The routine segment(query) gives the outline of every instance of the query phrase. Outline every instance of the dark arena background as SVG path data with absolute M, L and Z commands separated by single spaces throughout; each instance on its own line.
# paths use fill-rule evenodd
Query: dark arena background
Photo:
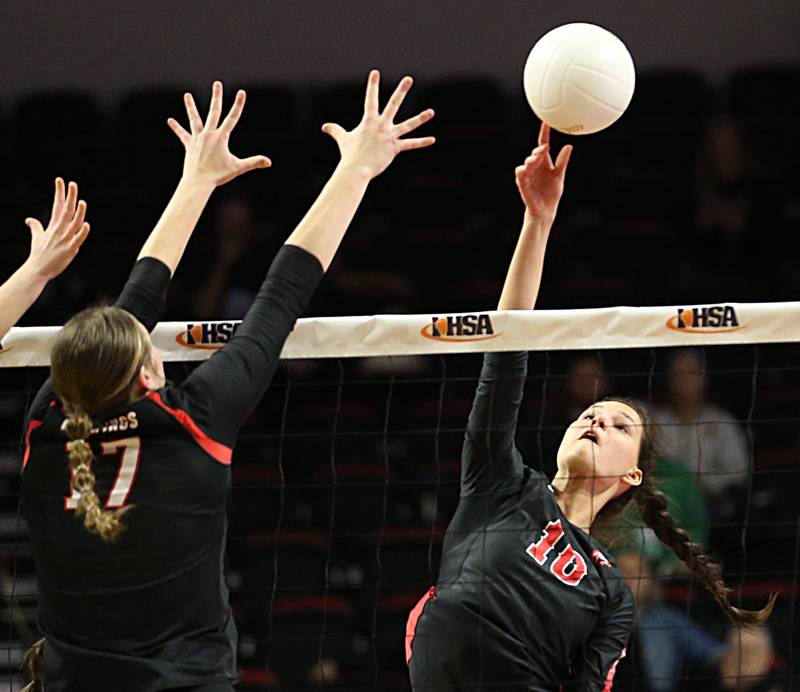
M 308 208 L 337 161 L 336 145 L 319 130 L 324 121 L 356 126 L 369 68 L 382 70 L 382 99 L 403 74 L 412 74 L 416 83 L 400 115 L 432 107 L 438 115 L 423 131 L 438 137 L 435 147 L 400 159 L 373 184 L 306 316 L 419 314 L 428 325 L 451 313 L 483 314 L 494 309 L 523 215 L 513 171 L 534 146 L 538 126 L 522 91 L 522 66 L 538 36 L 571 20 L 599 23 L 624 39 L 637 65 L 637 88 L 629 111 L 609 130 L 585 138 L 554 135 L 554 148 L 570 141 L 576 147 L 548 253 L 537 309 L 560 310 L 629 305 L 698 307 L 721 306 L 718 319 L 737 319 L 725 305 L 800 300 L 800 1 L 788 0 L 541 2 L 537 0 L 273 1 L 82 3 L 7 0 L 0 5 L 0 274 L 4 280 L 25 259 L 30 242 L 25 217 L 47 218 L 54 176 L 78 181 L 93 231 L 74 263 L 50 285 L 19 326 L 59 325 L 87 304 L 115 296 L 180 175 L 183 152 L 165 119 L 185 120 L 181 94 L 190 89 L 205 113 L 212 79 L 224 81 L 227 108 L 235 87 L 247 89 L 247 106 L 230 143 L 236 155 L 270 155 L 273 168 L 249 174 L 215 192 L 172 284 L 165 321 L 186 323 L 186 343 L 225 341 L 233 326 L 202 327 L 208 321 L 241 319 L 278 247 Z M 442 536 L 457 503 L 460 446 L 480 367 L 480 344 L 458 355 L 339 357 L 284 360 L 267 395 L 243 430 L 234 457 L 226 572 L 239 629 L 240 690 L 409 690 L 403 642 L 408 612 L 436 578 Z M 797 343 L 716 345 L 708 333 L 689 351 L 655 347 L 636 334 L 624 348 L 598 350 L 594 343 L 532 352 L 518 442 L 528 464 L 552 475 L 559 437 L 578 409 L 610 392 L 649 401 L 665 420 L 695 395 L 710 414 L 687 434 L 696 453 L 744 459 L 741 479 L 721 485 L 682 456 L 679 442 L 665 452 L 662 476 L 673 511 L 721 563 L 733 602 L 760 608 L 772 592 L 780 595 L 768 626 L 752 635 L 732 674 L 722 676 L 719 655 L 696 656 L 700 641 L 726 658 L 738 640 L 711 598 L 629 518 L 609 536 L 612 555 L 645 555 L 631 580 L 642 615 L 614 688 L 658 691 L 707 689 L 800 690 L 800 502 L 800 347 Z M 22 654 L 37 634 L 35 566 L 18 506 L 24 411 L 46 368 L 0 367 L 0 576 L 2 643 L 0 690 L 20 690 Z M 687 632 L 683 649 L 662 649 L 680 672 L 674 680 L 646 675 L 645 614 L 677 612 Z M 166 375 L 177 381 L 194 365 L 171 362 Z

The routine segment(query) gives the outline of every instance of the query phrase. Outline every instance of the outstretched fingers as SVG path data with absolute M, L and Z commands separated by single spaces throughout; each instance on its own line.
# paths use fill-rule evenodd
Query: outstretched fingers
M 427 109 L 421 113 L 400 123 L 395 126 L 395 132 L 398 137 L 400 137 L 416 129 L 433 118 L 435 114 L 433 109 Z
M 78 227 L 77 231 L 68 238 L 67 242 L 73 258 L 86 239 L 90 231 L 90 224 L 87 222 L 83 222 L 80 227 Z
M 321 128 L 322 132 L 330 136 L 338 143 L 343 136 L 347 134 L 347 131 L 341 126 L 335 123 L 324 123 Z
M 252 170 L 271 167 L 272 163 L 268 157 L 261 155 L 256 155 L 242 159 L 238 159 L 239 169 L 242 173 Z
M 538 146 L 546 145 L 550 145 L 550 140 L 551 128 L 546 122 L 542 122 L 540 129 L 538 141 Z
M 77 205 L 76 211 L 72 219 L 66 229 L 66 235 L 69 237 L 75 235 L 81 228 L 83 226 L 87 208 L 86 201 L 80 200 Z
M 53 204 L 51 214 L 51 219 L 59 218 L 63 210 L 65 202 L 65 183 L 62 177 L 57 177 L 55 180 L 55 188 Z
M 413 79 L 409 76 L 404 76 L 398 84 L 388 102 L 381 116 L 392 123 L 413 83 Z
M 406 139 L 404 140 L 399 140 L 399 151 L 405 151 L 423 148 L 431 146 L 437 141 L 432 135 L 427 137 Z
M 65 203 L 62 209 L 61 215 L 59 219 L 53 219 L 59 223 L 65 222 L 75 214 L 78 192 L 78 185 L 74 182 L 70 182 L 67 187 L 67 193 Z
M 28 227 L 31 233 L 31 236 L 34 237 L 39 234 L 44 233 L 44 228 L 39 220 L 31 217 L 25 219 L 25 223 Z
M 203 127 L 203 123 L 192 94 L 188 92 L 184 94 L 184 101 L 189 121 L 191 133 L 197 135 Z
M 185 130 L 175 119 L 170 117 L 167 121 L 167 123 L 170 128 L 176 135 L 184 146 L 188 146 L 189 142 L 191 141 L 191 137 L 190 133 Z
M 572 145 L 566 145 L 561 150 L 558 155 L 555 165 L 555 169 L 560 175 L 564 175 L 572 153 L 573 149 Z
M 221 113 L 223 92 L 222 83 L 218 80 L 213 83 L 212 90 L 212 95 L 209 110 L 205 124 L 205 129 L 210 130 L 216 129 L 218 125 Z
M 365 116 L 376 117 L 379 115 L 379 92 L 380 74 L 378 70 L 373 69 L 370 72 L 368 79 L 365 97 L 364 112 Z
M 242 113 L 246 98 L 246 94 L 244 90 L 239 90 L 236 95 L 234 102 L 228 114 L 222 123 L 220 129 L 224 134 L 228 135 L 232 132 L 239 120 Z

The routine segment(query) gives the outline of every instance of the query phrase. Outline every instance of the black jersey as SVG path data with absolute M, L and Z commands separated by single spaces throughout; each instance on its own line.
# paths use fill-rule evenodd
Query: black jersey
M 616 664 L 623 655 L 634 622 L 634 596 L 600 544 L 566 519 L 545 476 L 525 466 L 514 442 L 518 412 L 522 398 L 527 362 L 527 353 L 486 354 L 467 429 L 462 456 L 461 498 L 445 536 L 438 582 L 411 613 L 407 642 L 411 679 L 414 691 L 477 690 L 554 690 L 564 688 L 596 691 L 610 688 Z
M 89 440 L 95 455 L 96 490 L 106 508 L 133 506 L 123 517 L 125 532 L 113 545 L 88 532 L 75 514 L 62 426 L 65 414 L 49 382 L 40 390 L 29 413 L 22 488 L 23 513 L 29 526 L 37 565 L 40 626 L 45 637 L 44 668 L 47 692 L 148 692 L 236 678 L 236 634 L 222 568 L 226 531 L 232 447 L 239 429 L 264 392 L 274 372 L 282 345 L 323 274 L 319 261 L 301 248 L 285 246 L 277 255 L 255 301 L 235 335 L 224 348 L 194 370 L 183 383 L 162 388 L 137 401 L 116 406 L 95 417 L 96 428 Z M 169 279 L 167 267 L 153 258 L 138 262 L 117 305 L 132 312 L 149 330 L 155 324 Z

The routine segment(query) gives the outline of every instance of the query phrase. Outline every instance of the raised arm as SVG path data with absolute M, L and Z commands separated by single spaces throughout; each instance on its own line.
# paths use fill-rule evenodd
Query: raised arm
M 336 123 L 325 123 L 321 130 L 336 140 L 341 156 L 339 164 L 317 199 L 285 243 L 305 249 L 317 258 L 326 271 L 366 191 L 368 183 L 386 169 L 400 152 L 431 146 L 435 141 L 434 137 L 400 139 L 434 117 L 434 111 L 429 109 L 398 124 L 393 121 L 414 81 L 408 75 L 402 79 L 391 96 L 383 112 L 379 112 L 379 71 L 373 70 L 369 75 L 365 98 L 364 114 L 358 126 L 349 132 Z
M 485 357 L 472 409 L 469 417 L 462 456 L 462 494 L 481 492 L 496 492 L 499 487 L 510 486 L 523 475 L 523 463 L 514 441 L 526 374 L 527 353 L 488 353 Z M 566 168 L 571 154 L 571 146 L 564 147 L 554 164 L 549 153 L 550 127 L 543 124 L 540 131 L 539 144 L 515 171 L 517 185 L 525 207 L 522 229 L 506 277 L 497 310 L 528 310 L 534 308 L 540 284 L 547 242 L 563 189 Z
M 197 405 L 207 402 L 203 418 L 209 435 L 225 444 L 231 445 L 240 426 L 263 395 L 271 379 L 284 343 L 297 318 L 304 310 L 323 273 L 329 265 L 363 197 L 369 182 L 387 168 L 399 152 L 428 146 L 434 143 L 434 138 L 400 139 L 432 118 L 434 111 L 428 110 L 399 124 L 394 124 L 394 118 L 412 83 L 410 76 L 402 79 L 383 112 L 378 109 L 379 72 L 372 71 L 369 77 L 363 118 L 355 129 L 349 132 L 335 124 L 324 124 L 323 131 L 335 140 L 340 150 L 341 160 L 317 199 L 278 253 L 254 302 L 232 340 L 208 361 L 195 370 L 182 387 L 183 392 Z
M 565 174 L 572 150 L 570 145 L 565 146 L 559 154 L 554 165 L 550 155 L 550 127 L 542 123 L 539 138 L 539 144 L 515 171 L 516 183 L 525 206 L 523 223 L 519 238 L 506 278 L 498 305 L 498 310 L 529 310 L 534 308 L 538 294 L 544 261 L 546 246 L 563 191 Z
M 190 128 L 188 132 L 171 117 L 166 121 L 185 147 L 185 156 L 182 176 L 170 201 L 145 242 L 137 260 L 115 305 L 130 312 L 151 332 L 163 313 L 169 283 L 208 200 L 215 188 L 250 170 L 270 166 L 269 160 L 264 155 L 240 159 L 232 155 L 228 148 L 229 137 L 241 114 L 245 103 L 245 94 L 242 90 L 237 93 L 233 106 L 220 126 L 219 122 L 223 95 L 221 82 L 215 82 L 212 88 L 212 96 L 208 115 L 204 124 L 200 117 L 191 94 L 187 93 L 184 98 Z M 29 413 L 34 417 L 40 414 L 42 407 L 48 405 L 53 395 L 49 378 L 34 399 Z
M 185 147 L 185 156 L 182 176 L 171 199 L 143 246 L 136 264 L 116 305 L 129 311 L 151 331 L 163 312 L 169 281 L 179 263 L 201 215 L 212 193 L 216 188 L 250 170 L 268 167 L 272 163 L 264 156 L 253 156 L 243 159 L 235 157 L 228 149 L 229 138 L 242 113 L 246 97 L 245 91 L 238 91 L 231 109 L 220 126 L 223 91 L 222 84 L 217 80 L 213 85 L 208 115 L 203 123 L 191 94 L 186 92 L 184 99 L 190 130 L 185 130 L 174 118 L 168 118 L 167 123 Z
M 31 233 L 31 250 L 28 258 L 19 269 L 0 286 L 0 340 L 37 299 L 49 281 L 59 275 L 72 261 L 89 233 L 89 224 L 85 222 L 86 202 L 78 200 L 78 188 L 76 183 L 70 182 L 65 192 L 64 180 L 60 177 L 55 180 L 55 191 L 51 217 L 46 230 L 38 220 L 29 217 L 25 222 Z
M 171 117 L 167 122 L 185 148 L 183 174 L 173 195 L 162 215 L 141 250 L 139 258 L 151 257 L 164 263 L 169 269 L 171 275 L 175 271 L 202 212 L 215 188 L 224 184 L 248 171 L 271 166 L 270 160 L 264 156 L 252 156 L 241 160 L 230 153 L 228 146 L 229 138 L 241 115 L 247 97 L 243 90 L 238 90 L 233 106 L 220 126 L 219 121 L 222 107 L 223 89 L 221 82 L 217 81 L 213 83 L 210 107 L 204 123 L 201 118 L 191 94 L 186 92 L 184 99 L 189 122 L 189 132 Z

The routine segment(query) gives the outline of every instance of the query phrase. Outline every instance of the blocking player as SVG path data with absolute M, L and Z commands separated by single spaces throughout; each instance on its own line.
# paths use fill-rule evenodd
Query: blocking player
M 236 632 L 222 570 L 232 450 L 238 431 L 269 385 L 284 342 L 327 268 L 371 180 L 388 167 L 399 152 L 433 145 L 433 137 L 401 139 L 434 116 L 430 109 L 395 125 L 394 119 L 413 82 L 403 78 L 382 112 L 378 110 L 379 73 L 369 75 L 363 119 L 351 132 L 332 122 L 322 127 L 338 144 L 341 158 L 329 182 L 274 259 L 256 299 L 231 341 L 178 385 L 166 384 L 162 362 L 148 335 L 161 311 L 167 284 L 184 248 L 162 234 L 148 241 L 116 306 L 84 310 L 67 322 L 52 349 L 51 384 L 41 390 L 30 411 L 23 483 L 23 510 L 30 528 L 37 564 L 43 644 L 38 662 L 48 692 L 154 692 L 158 690 L 229 692 L 236 677 Z M 170 122 L 186 148 L 184 175 L 191 174 L 199 197 L 184 198 L 177 212 L 192 208 L 192 223 L 213 188 L 234 176 L 237 169 L 227 148 L 227 137 L 240 113 L 243 97 L 218 129 L 222 86 L 216 85 L 205 125 L 188 99 L 190 131 Z

